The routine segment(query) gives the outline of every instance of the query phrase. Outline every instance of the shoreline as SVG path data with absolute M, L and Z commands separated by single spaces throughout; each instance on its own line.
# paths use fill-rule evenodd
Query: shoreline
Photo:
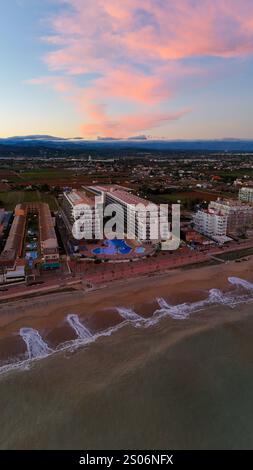
M 28 326 L 37 329 L 48 329 L 57 327 L 69 313 L 75 313 L 88 319 L 95 314 L 100 323 L 108 316 L 105 310 L 112 310 L 119 306 L 133 308 L 138 312 L 142 309 L 149 310 L 157 297 L 163 297 L 168 300 L 174 305 L 203 299 L 211 288 L 217 288 L 223 291 L 231 290 L 227 280 L 228 276 L 237 276 L 249 281 L 253 280 L 252 270 L 253 266 L 253 256 L 243 263 L 231 262 L 217 265 L 194 268 L 190 270 L 181 269 L 171 270 L 167 272 L 159 272 L 154 275 L 148 275 L 126 280 L 119 280 L 115 282 L 102 285 L 88 291 L 76 290 L 72 292 L 51 293 L 36 297 L 19 300 L 17 307 L 17 301 L 10 301 L 0 306 L 0 339 L 17 332 L 21 327 Z
M 5 364 L 2 363 L 0 368 L 8 367 L 0 373 L 1 379 L 8 376 L 14 372 L 21 372 L 27 370 L 37 373 L 34 367 L 37 363 L 39 370 L 46 372 L 48 365 L 48 361 L 55 360 L 53 367 L 60 363 L 68 357 L 72 357 L 73 354 L 81 357 L 83 353 L 87 352 L 87 347 L 92 348 L 91 354 L 95 354 L 94 346 L 99 338 L 101 349 L 108 348 L 108 343 L 102 340 L 113 335 L 113 337 L 109 340 L 111 344 L 118 344 L 122 342 L 133 342 L 135 337 L 139 339 L 145 337 L 145 342 L 147 346 L 155 331 L 155 335 L 160 338 L 161 342 L 157 342 L 155 349 L 152 346 L 152 355 L 146 355 L 143 350 L 138 357 L 134 355 L 131 359 L 130 364 L 124 366 L 124 375 L 132 372 L 133 366 L 135 371 L 146 366 L 151 359 L 152 363 L 156 357 L 160 356 L 169 349 L 195 336 L 199 336 L 217 328 L 222 328 L 229 329 L 229 325 L 240 324 L 250 317 L 252 312 L 253 296 L 243 303 L 239 304 L 234 308 L 225 304 L 211 304 L 203 306 L 189 314 L 189 316 L 182 321 L 176 321 L 165 314 L 156 322 L 145 327 L 145 322 L 137 328 L 131 321 L 122 321 L 110 330 L 113 330 L 107 334 L 102 334 L 111 329 L 109 328 L 96 335 L 94 340 L 87 343 L 79 339 L 71 340 L 61 343 L 47 355 L 44 357 L 37 357 L 30 359 L 24 359 L 13 356 L 13 361 Z M 108 383 L 117 381 L 121 373 L 120 361 L 115 363 L 116 369 L 111 370 L 111 374 L 108 378 Z M 143 318 L 143 320 L 148 320 L 152 317 Z M 156 330 L 151 327 L 156 326 Z M 117 331 L 117 336 L 114 335 Z
M 213 372 L 216 372 L 216 381 L 224 378 L 223 370 L 217 372 L 217 368 L 212 368 L 212 358 L 218 357 L 220 341 L 216 343 L 213 338 L 232 336 L 246 324 L 247 318 L 251 316 L 252 302 L 233 312 L 224 306 L 212 307 L 191 317 L 183 323 L 170 321 L 166 316 L 155 328 L 141 329 L 127 326 L 105 340 L 101 339 L 97 348 L 95 342 L 88 347 L 81 347 L 72 353 L 60 351 L 42 360 L 34 361 L 29 369 L 5 372 L 1 376 L 1 397 L 5 404 L 4 410 L 2 435 L 5 448 L 26 448 L 29 436 L 29 446 L 35 449 L 52 447 L 48 440 L 48 426 L 56 430 L 55 434 L 61 448 L 79 447 L 99 448 L 97 433 L 93 435 L 92 431 L 96 430 L 97 416 L 104 416 L 106 432 L 109 413 L 121 411 L 120 417 L 124 416 L 124 406 L 135 423 L 137 412 L 142 423 L 142 401 L 150 397 L 155 400 L 156 395 L 163 401 L 160 412 L 157 403 L 151 410 L 151 417 L 154 409 L 159 419 L 166 412 L 168 418 L 173 408 L 174 399 L 184 404 L 183 398 L 189 396 L 196 399 L 194 406 L 197 413 L 199 406 L 199 386 L 203 400 L 210 398 L 210 406 L 212 406 L 209 385 L 213 384 Z M 215 349 L 212 354 L 210 370 L 205 365 L 209 366 L 209 354 L 204 352 L 201 361 L 196 361 L 201 353 L 201 347 L 205 349 L 206 341 Z M 17 432 L 12 434 L 9 420 L 10 412 L 17 418 Z M 116 423 L 110 435 L 111 443 L 115 437 L 115 431 L 123 422 L 112 419 L 112 423 Z M 82 434 L 68 434 L 70 420 L 73 424 L 71 429 L 79 429 L 81 421 Z M 42 425 L 39 430 L 34 425 L 34 415 L 38 416 Z M 13 410 L 13 404 L 17 389 L 23 391 L 17 398 L 18 401 Z M 203 391 L 201 378 L 203 373 L 206 386 Z M 129 407 L 125 398 L 131 391 Z M 101 431 L 99 439 L 105 439 L 105 433 Z M 112 400 L 110 408 L 106 407 L 108 400 Z M 211 393 L 218 392 L 214 386 Z M 183 411 L 188 410 L 187 401 Z M 228 380 L 227 390 L 231 386 Z M 221 402 L 218 394 L 217 403 Z M 133 429 L 130 423 L 129 432 Z M 21 432 L 25 423 L 25 431 Z M 139 389 L 140 395 L 135 394 Z M 166 393 L 159 392 L 165 389 Z

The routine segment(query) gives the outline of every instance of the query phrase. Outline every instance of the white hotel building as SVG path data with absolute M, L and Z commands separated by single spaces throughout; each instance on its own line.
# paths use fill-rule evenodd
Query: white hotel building
M 222 214 L 221 213 L 211 209 L 205 210 L 200 210 L 195 214 L 193 219 L 194 221 L 194 225 L 196 230 L 204 235 L 217 241 L 222 241 L 222 239 L 226 238 L 227 230 L 227 216 Z
M 96 233 L 99 233 L 100 227 L 100 222 L 99 213 L 96 209 L 96 202 L 94 197 L 88 197 L 84 191 L 76 191 L 74 190 L 70 192 L 66 192 L 63 194 L 62 209 L 63 209 L 61 214 L 63 218 L 65 224 L 69 232 L 72 233 L 73 227 L 75 223 L 80 220 L 80 232 L 91 235 L 83 238 L 94 238 Z
M 227 199 L 227 200 L 218 199 L 217 201 L 211 201 L 208 208 L 227 216 L 227 233 L 230 235 L 236 235 L 240 233 L 246 233 L 247 229 L 253 227 L 253 207 L 249 205 L 241 203 L 240 201 L 232 200 Z
M 122 209 L 120 216 L 121 218 L 119 222 L 124 234 L 133 239 L 147 241 L 147 242 L 154 241 L 165 240 L 167 239 L 166 226 L 168 219 L 167 213 L 159 214 L 159 207 L 147 200 L 139 197 L 131 193 L 129 189 L 116 185 L 109 186 L 90 186 L 85 189 L 97 196 L 100 196 L 106 210 L 109 205 L 116 204 Z M 162 227 L 162 233 L 160 233 L 160 227 Z
M 239 191 L 239 200 L 242 202 L 253 203 L 253 187 L 241 187 Z

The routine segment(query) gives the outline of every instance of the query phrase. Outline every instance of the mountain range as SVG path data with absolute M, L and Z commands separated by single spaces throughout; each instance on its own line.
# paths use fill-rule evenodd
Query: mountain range
M 26 136 L 16 136 L 5 138 L 0 138 L 0 146 L 15 146 L 29 147 L 40 146 L 60 148 L 78 148 L 83 149 L 87 148 L 92 149 L 114 148 L 125 149 L 127 148 L 145 150 L 149 151 L 153 150 L 170 151 L 196 151 L 231 152 L 253 152 L 253 139 L 236 139 L 232 138 L 212 140 L 169 140 L 161 139 L 155 140 L 142 136 L 138 136 L 125 139 L 99 138 L 93 141 L 84 139 L 80 137 L 70 138 L 65 138 L 46 135 L 30 135 Z

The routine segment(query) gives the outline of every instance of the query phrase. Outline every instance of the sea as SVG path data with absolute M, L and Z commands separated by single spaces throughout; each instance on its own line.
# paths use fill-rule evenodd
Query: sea
M 109 324 L 89 324 L 75 312 L 69 312 L 57 334 L 52 331 L 44 333 L 24 325 L 12 340 L 17 343 L 7 344 L 0 363 L 0 400 L 1 406 L 0 449 L 47 449 L 114 450 L 118 449 L 139 450 L 184 449 L 252 449 L 253 442 L 253 284 L 237 277 L 230 277 L 228 292 L 212 289 L 199 300 L 173 305 L 168 298 L 155 298 L 150 304 L 136 310 L 129 306 L 115 305 L 114 311 L 104 311 Z

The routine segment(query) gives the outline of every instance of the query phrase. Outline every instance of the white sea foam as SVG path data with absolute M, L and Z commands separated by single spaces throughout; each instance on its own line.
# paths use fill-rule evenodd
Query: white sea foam
M 161 307 L 161 308 L 155 311 L 151 319 L 147 319 L 146 327 L 152 326 L 156 324 L 164 317 L 168 316 L 175 320 L 184 320 L 188 318 L 192 312 L 199 310 L 205 306 L 209 303 L 208 299 L 206 300 L 196 302 L 192 303 L 184 303 L 173 306 L 169 305 L 164 299 L 156 299 Z
M 210 303 L 215 303 L 225 305 L 232 307 L 234 307 L 235 306 L 237 302 L 237 298 L 232 293 L 224 294 L 221 290 L 217 289 L 212 289 L 209 291 L 209 295 Z
M 24 370 L 29 369 L 30 364 L 35 361 L 46 358 L 53 354 L 54 354 L 55 350 L 51 349 L 42 338 L 38 331 L 31 328 L 21 328 L 19 332 L 27 347 L 27 353 L 28 359 L 20 360 L 16 362 L 12 362 L 4 365 L 0 367 L 0 375 L 7 372 L 17 370 Z
M 0 375 L 1 375 L 8 372 L 16 370 L 24 370 L 28 369 L 31 362 L 31 360 L 23 360 L 25 361 L 20 361 L 8 363 L 0 367 Z
M 163 312 L 174 319 L 182 320 L 187 318 L 189 316 L 191 304 L 188 304 L 184 303 L 184 304 L 172 306 L 167 308 L 162 308 L 161 311 Z
M 30 359 L 41 358 L 46 357 L 54 351 L 50 348 L 48 346 L 45 342 L 40 335 L 38 331 L 31 328 L 21 328 L 20 331 L 20 335 L 26 344 L 27 348 L 28 358 Z
M 57 348 L 53 350 L 48 347 L 36 330 L 26 328 L 22 329 L 22 336 L 27 345 L 28 353 L 29 358 L 22 361 L 13 362 L 0 367 L 0 375 L 15 370 L 24 370 L 29 369 L 32 364 L 36 361 L 52 355 L 66 351 L 72 352 L 83 346 L 96 341 L 97 340 L 102 337 L 108 337 L 125 326 L 129 321 L 123 321 L 117 325 L 114 326 L 93 334 L 80 322 L 78 315 L 68 315 L 67 320 L 78 334 L 78 339 L 68 341 L 60 344 Z M 39 337 L 39 345 L 35 347 L 35 345 Z M 32 336 L 33 341 L 30 340 Z
M 240 278 L 236 277 L 229 277 L 228 279 L 229 283 L 233 285 L 238 287 L 242 287 L 247 290 L 252 291 L 253 289 L 253 283 L 250 283 L 250 282 Z
M 110 336 L 117 331 L 123 328 L 128 322 L 129 321 L 124 321 L 114 326 L 102 331 L 97 333 L 93 335 L 94 340 L 96 340 L 102 337 L 108 337 Z
M 163 308 L 165 309 L 169 309 L 171 306 L 164 298 L 158 297 L 156 299 L 158 304 L 161 309 Z
M 78 315 L 72 314 L 71 314 L 67 316 L 67 321 L 69 324 L 74 330 L 78 338 L 82 340 L 86 340 L 90 341 L 92 338 L 92 334 L 88 329 L 88 328 L 83 325 L 80 321 Z
M 211 305 L 220 304 L 225 305 L 232 308 L 244 301 L 249 300 L 244 296 L 236 296 L 232 293 L 225 294 L 218 289 L 211 289 L 207 298 L 203 300 L 190 303 L 184 303 L 172 306 L 163 298 L 156 298 L 157 302 L 161 309 L 156 310 L 151 318 L 147 320 L 146 327 L 154 325 L 160 321 L 164 317 L 168 316 L 176 320 L 184 320 L 188 318 L 192 313 L 200 311 L 204 308 Z
M 143 321 L 143 317 L 142 317 L 139 315 L 133 310 L 128 308 L 118 307 L 117 310 L 120 316 L 125 320 L 137 322 L 135 321 Z
M 185 320 L 193 313 L 198 312 L 211 305 L 221 304 L 232 308 L 236 305 L 253 300 L 250 294 L 238 296 L 235 290 L 225 294 L 217 289 L 211 289 L 207 298 L 203 300 L 190 303 L 184 303 L 172 306 L 164 298 L 156 298 L 157 302 L 160 308 L 155 311 L 151 318 L 144 318 L 139 315 L 132 309 L 122 307 L 118 307 L 117 310 L 123 320 L 121 323 L 105 330 L 92 334 L 86 326 L 80 322 L 78 315 L 72 314 L 67 316 L 66 320 L 76 333 L 77 338 L 73 340 L 60 344 L 55 350 L 52 350 L 41 337 L 38 331 L 31 328 L 21 328 L 20 333 L 27 346 L 28 358 L 22 361 L 9 363 L 0 367 L 0 374 L 19 369 L 24 370 L 30 367 L 33 362 L 63 351 L 72 351 L 77 349 L 84 345 L 97 341 L 100 337 L 109 337 L 117 331 L 129 324 L 140 327 L 151 327 L 157 324 L 163 318 L 168 316 L 176 320 Z M 228 278 L 230 284 L 238 287 L 242 287 L 249 291 L 253 291 L 253 284 L 240 278 L 232 277 Z
M 189 317 L 192 312 L 198 311 L 208 305 L 212 302 L 209 295 L 207 299 L 190 303 L 184 303 L 172 306 L 166 301 L 162 298 L 157 298 L 158 303 L 161 308 L 155 311 L 153 317 L 153 321 L 156 317 L 159 319 L 164 316 L 169 316 L 176 320 L 183 320 Z

